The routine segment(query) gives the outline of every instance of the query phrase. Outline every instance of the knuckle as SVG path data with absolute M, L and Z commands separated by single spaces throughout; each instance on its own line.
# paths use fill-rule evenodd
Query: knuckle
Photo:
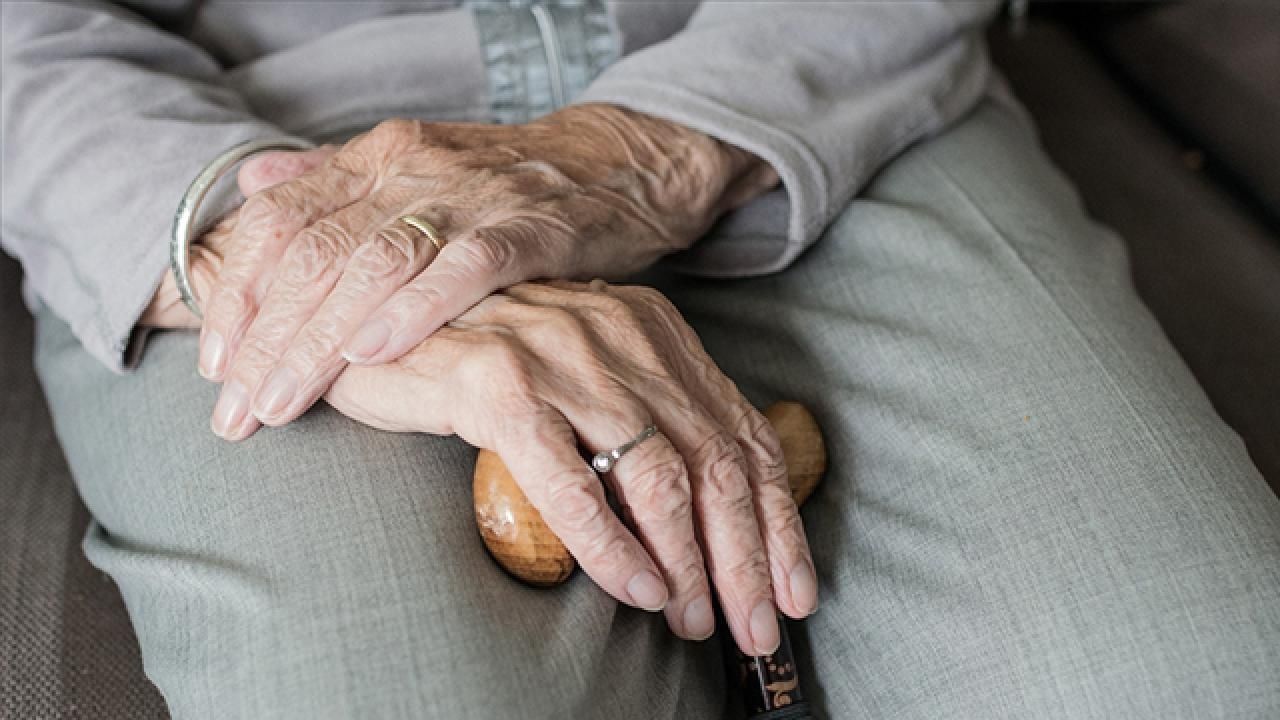
M 527 192 L 526 188 L 555 189 L 564 193 L 581 191 L 582 186 L 550 162 L 539 160 L 525 160 L 513 164 L 510 169 L 511 173 L 521 184 L 521 192 L 527 194 L 535 194 Z
M 360 246 L 353 255 L 351 261 L 351 268 L 369 280 L 376 282 L 392 280 L 403 276 L 407 269 L 414 265 L 417 255 L 417 246 L 409 236 L 397 228 L 387 228 L 378 232 L 371 241 Z
M 736 558 L 723 568 L 724 577 L 728 579 L 730 584 L 740 587 L 749 587 L 754 586 L 769 587 L 769 571 L 768 560 L 762 546 L 756 546 L 740 557 Z
M 630 303 L 626 300 L 624 295 L 618 292 L 619 286 L 610 286 L 610 292 L 598 293 L 593 299 L 599 311 L 605 313 L 626 316 L 632 315 L 632 309 Z
M 239 222 L 254 226 L 259 226 L 274 219 L 281 209 L 280 191 L 269 189 L 253 195 L 246 199 L 239 212 Z
M 744 482 L 734 485 L 733 489 L 720 495 L 720 504 L 723 510 L 730 515 L 742 518 L 749 518 L 754 521 L 755 515 L 755 500 L 749 485 Z
M 475 362 L 470 366 L 476 375 L 475 381 L 491 390 L 496 402 L 514 409 L 527 407 L 536 397 L 536 384 L 528 355 L 516 341 L 504 335 L 496 334 L 475 348 Z
M 286 151 L 277 151 L 262 154 L 245 163 L 241 170 L 242 175 L 247 174 L 252 178 L 265 181 L 283 177 L 291 177 L 300 173 L 304 168 L 304 158 L 301 153 Z
M 513 264 L 515 256 L 513 245 L 501 234 L 490 229 L 481 229 L 476 232 L 474 240 L 460 245 L 457 260 L 460 266 L 469 272 L 479 276 L 504 277 Z
M 522 372 L 525 366 L 525 358 L 520 350 L 512 340 L 502 335 L 497 335 L 484 345 L 482 361 L 490 370 L 502 373 L 517 373 Z
M 271 187 L 253 195 L 246 200 L 240 210 L 238 223 L 263 237 L 268 237 L 277 241 L 284 239 L 284 228 L 292 225 L 301 220 L 301 211 L 289 198 L 288 184 Z
M 586 565 L 603 566 L 621 570 L 625 569 L 639 559 L 637 554 L 625 535 L 609 532 L 602 528 L 598 533 L 589 537 L 580 550 L 583 554 L 579 559 Z
M 618 288 L 619 295 L 628 300 L 630 304 L 641 307 L 660 316 L 667 317 L 680 317 L 679 311 L 664 293 L 653 287 L 642 285 L 627 285 Z
M 713 432 L 698 449 L 697 453 L 700 467 L 702 467 L 707 490 L 715 501 L 736 508 L 744 504 L 750 507 L 752 500 L 751 491 L 746 479 L 745 464 L 741 449 L 733 439 L 721 432 Z
M 547 481 L 547 506 L 554 509 L 555 515 L 562 530 L 588 540 L 602 537 L 606 531 L 604 513 L 606 509 L 602 494 L 595 479 L 585 473 L 562 472 Z
M 198 245 L 192 247 L 192 255 L 190 271 L 192 283 L 194 285 L 197 297 L 209 298 L 212 288 L 216 287 L 217 282 L 222 266 L 221 258 L 204 247 Z
M 287 354 L 299 365 L 308 369 L 326 362 L 336 357 L 345 338 L 338 327 L 332 322 L 320 321 L 314 323 L 296 339 Z
M 528 193 L 528 183 L 526 177 L 514 172 L 499 172 L 486 168 L 475 171 L 477 181 L 485 190 L 487 195 L 501 201 L 513 197 L 523 199 Z
M 314 282 L 337 266 L 343 253 L 343 248 L 350 243 L 350 236 L 345 229 L 336 223 L 326 220 L 305 232 L 290 246 L 282 271 L 282 277 L 288 282 L 298 285 Z
M 537 215 L 553 221 L 562 215 L 557 211 L 567 198 L 582 192 L 582 187 L 549 163 L 542 161 L 523 161 L 489 173 L 483 183 L 487 190 L 504 203 L 508 212 L 534 211 Z M 578 219 L 583 219 L 580 212 Z
M 737 435 L 752 447 L 762 464 L 761 468 L 767 480 L 776 480 L 780 478 L 786 483 L 786 465 L 780 439 L 773 425 L 760 413 L 748 405 L 738 424 Z
M 421 122 L 405 118 L 392 118 L 379 123 L 370 133 L 371 137 L 380 141 L 395 144 L 418 140 L 422 126 Z
M 571 311 L 563 307 L 530 305 L 520 305 L 517 311 L 524 314 L 523 323 L 526 327 L 542 334 L 545 338 L 566 344 L 566 350 L 575 354 L 586 351 L 587 346 L 585 342 L 587 331 L 582 321 Z
M 664 308 L 675 309 L 665 295 L 655 288 L 649 286 L 637 285 L 627 286 L 636 299 Z
M 669 571 L 672 583 L 676 587 L 686 591 L 701 589 L 705 575 L 705 570 L 702 562 L 700 549 L 694 544 L 686 554 L 686 559 L 673 570 Z
M 804 544 L 805 533 L 802 519 L 789 497 L 769 501 L 762 504 L 766 527 L 770 535 L 793 546 L 798 546 Z
M 447 298 L 445 294 L 438 285 L 432 283 L 418 282 L 411 282 L 403 287 L 397 294 L 390 306 L 393 312 L 403 316 L 406 321 L 413 315 L 437 306 L 445 302 Z
M 692 517 L 692 499 L 683 462 L 677 457 L 662 460 L 638 473 L 632 483 L 628 493 L 628 504 L 634 512 L 666 520 L 678 520 Z
M 264 170 L 268 172 L 270 177 L 291 177 L 296 176 L 310 168 L 313 156 L 310 152 L 296 151 L 286 151 L 272 154 L 264 160 Z
M 800 517 L 797 506 L 792 498 L 789 488 L 784 485 L 768 485 L 760 487 L 753 495 L 754 501 L 759 507 L 761 517 L 769 530 L 779 532 L 792 530 L 801 526 Z
M 632 303 L 622 297 L 610 293 L 599 294 L 599 298 L 594 300 L 596 312 L 607 325 L 615 328 L 628 335 L 643 339 L 641 348 L 645 357 L 654 353 L 651 337 L 646 324 Z
M 275 333 L 269 332 L 265 333 L 261 332 L 255 326 L 255 331 L 246 336 L 238 349 L 236 360 L 236 365 L 238 369 L 256 370 L 264 367 L 272 362 L 278 354 L 272 338 Z

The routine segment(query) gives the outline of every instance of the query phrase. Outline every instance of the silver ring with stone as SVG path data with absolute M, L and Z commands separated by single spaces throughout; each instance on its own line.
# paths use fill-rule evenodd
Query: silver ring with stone
M 170 243 L 170 263 L 177 288 L 184 303 L 197 318 L 203 317 L 191 283 L 189 268 L 189 248 L 195 233 L 195 221 L 199 207 L 207 194 L 226 173 L 239 162 L 256 153 L 274 150 L 311 150 L 316 146 L 308 141 L 285 137 L 251 140 L 225 151 L 208 164 L 189 186 L 178 205 L 171 228 Z
M 591 465 L 596 472 L 601 474 L 609 472 L 620 459 L 624 455 L 644 441 L 656 435 L 658 431 L 655 425 L 649 424 L 631 440 L 609 451 L 598 453 L 592 458 Z

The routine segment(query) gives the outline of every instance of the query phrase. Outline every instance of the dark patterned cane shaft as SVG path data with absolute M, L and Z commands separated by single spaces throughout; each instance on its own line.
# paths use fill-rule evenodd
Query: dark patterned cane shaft
M 786 617 L 778 616 L 781 644 L 773 654 L 765 656 L 748 656 L 735 649 L 736 668 L 730 668 L 736 675 L 746 716 L 750 720 L 815 720 L 800 688 L 799 676 L 788 633 Z

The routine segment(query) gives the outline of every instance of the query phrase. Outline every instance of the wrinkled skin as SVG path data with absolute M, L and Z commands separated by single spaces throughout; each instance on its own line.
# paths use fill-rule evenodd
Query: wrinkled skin
M 638 286 L 610 286 L 599 280 L 590 283 L 522 283 L 487 297 L 395 361 L 375 366 L 348 365 L 324 396 L 332 406 L 353 419 L 384 430 L 458 436 L 475 446 L 496 450 L 544 519 L 597 584 L 619 601 L 648 610 L 662 609 L 673 632 L 688 639 L 704 639 L 714 628 L 709 579 L 713 582 L 733 635 L 744 652 L 767 655 L 779 642 L 775 608 L 796 619 L 810 614 L 818 603 L 816 578 L 799 514 L 791 499 L 779 442 L 771 426 L 714 364 L 676 309 L 658 291 Z M 626 526 L 608 508 L 601 481 L 583 458 L 579 446 L 594 454 L 617 446 L 651 422 L 663 432 L 629 452 L 604 478 L 622 505 Z M 169 277 L 143 321 L 157 327 L 192 327 L 198 323 L 178 300 Z M 198 251 L 210 268 L 195 275 L 198 290 L 210 284 L 237 222 L 234 214 L 203 238 Z
M 326 390 L 348 362 L 376 364 L 395 359 L 492 292 L 521 281 L 542 278 L 620 278 L 643 268 L 666 254 L 689 246 L 719 215 L 777 183 L 771 168 L 750 154 L 678 125 L 609 105 L 577 105 L 524 125 L 443 124 L 391 119 L 322 158 L 318 167 L 249 197 L 227 242 L 231 249 L 206 295 L 200 358 L 201 374 L 224 385 L 211 425 L 226 440 L 244 439 L 260 425 L 283 425 L 301 414 Z M 408 214 L 425 216 L 447 241 L 442 251 L 398 218 Z
M 779 643 L 775 606 L 799 619 L 816 605 L 816 579 L 798 511 L 791 498 L 779 442 L 771 426 L 714 364 L 673 306 L 660 293 L 644 287 L 558 283 L 520 284 L 490 296 L 397 361 L 383 366 L 352 366 L 329 391 L 327 401 L 352 418 L 383 429 L 458 435 L 472 444 L 497 451 L 531 501 L 596 583 L 618 600 L 650 611 L 663 607 L 672 630 L 686 639 L 705 639 L 714 628 L 707 574 L 713 581 L 737 644 L 750 654 L 770 654 Z M 607 506 L 600 481 L 577 449 L 580 443 L 590 454 L 616 447 L 652 421 L 664 432 L 638 445 L 603 476 L 619 500 L 634 537 Z
M 594 283 L 519 284 L 484 299 L 389 363 L 342 366 L 320 392 L 333 407 L 354 419 L 386 430 L 458 435 L 472 444 L 498 451 L 525 492 L 593 580 L 619 601 L 648 610 L 662 609 L 674 633 L 689 639 L 707 638 L 714 629 L 709 577 L 738 645 L 751 655 L 769 653 L 777 646 L 776 608 L 798 619 L 817 607 L 817 583 L 800 519 L 789 494 L 777 434 L 708 357 L 697 338 L 672 305 L 654 290 Z M 198 297 L 213 297 L 226 268 L 244 251 L 244 209 L 228 216 L 192 249 L 192 275 Z M 338 150 L 326 147 L 303 153 L 271 153 L 247 162 L 239 176 L 242 191 L 250 198 L 324 168 Z M 651 421 L 664 431 L 629 453 L 604 479 L 621 502 L 626 525 L 608 509 L 601 481 L 582 458 L 579 446 L 592 453 L 615 447 Z M 166 277 L 140 324 L 155 327 L 199 327 L 199 322 L 181 304 L 171 277 Z M 227 426 L 231 438 L 251 435 L 258 422 L 250 414 Z

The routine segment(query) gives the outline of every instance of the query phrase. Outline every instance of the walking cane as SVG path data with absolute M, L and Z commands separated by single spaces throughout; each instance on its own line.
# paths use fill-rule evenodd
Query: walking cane
M 477 459 L 473 488 L 477 526 L 487 548 L 501 567 L 520 580 L 536 586 L 555 586 L 567 580 L 576 565 L 574 559 L 532 506 L 497 455 L 482 449 Z M 799 677 L 784 617 L 779 615 L 780 645 L 771 656 L 748 656 L 739 651 L 731 638 L 725 638 L 725 646 L 731 648 L 728 673 L 731 684 L 736 680 L 738 686 L 730 691 L 739 694 L 748 720 L 816 720 L 799 685 Z M 778 402 L 763 413 L 778 433 L 786 463 L 793 498 L 798 506 L 807 499 L 821 479 L 826 467 L 825 448 L 818 425 L 809 411 L 795 402 Z

